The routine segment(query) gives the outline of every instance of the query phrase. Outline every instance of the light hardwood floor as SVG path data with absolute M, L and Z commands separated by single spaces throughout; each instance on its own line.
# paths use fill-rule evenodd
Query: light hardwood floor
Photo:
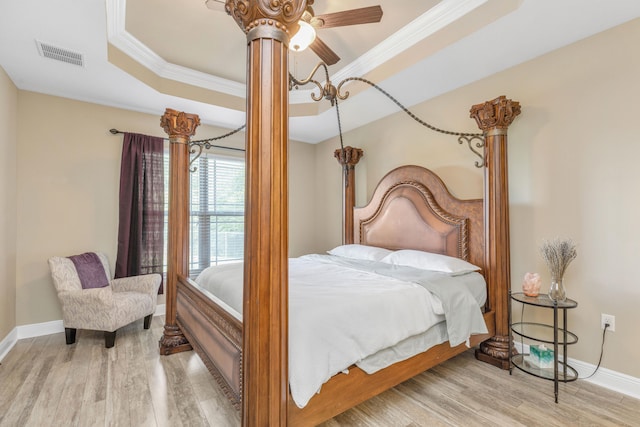
M 78 331 L 77 343 L 67 347 L 63 334 L 20 340 L 0 364 L 0 426 L 227 426 L 237 426 L 241 423 L 238 414 L 227 401 L 197 355 L 191 352 L 159 357 L 157 344 L 162 331 L 164 317 L 155 317 L 150 330 L 143 330 L 141 320 L 118 331 L 115 348 L 105 350 L 102 332 Z M 325 423 L 324 427 L 347 426 L 621 426 L 640 426 L 640 401 L 581 381 L 561 385 L 558 405 L 553 402 L 553 383 L 514 371 L 512 375 L 475 360 L 470 351 L 414 378 Z

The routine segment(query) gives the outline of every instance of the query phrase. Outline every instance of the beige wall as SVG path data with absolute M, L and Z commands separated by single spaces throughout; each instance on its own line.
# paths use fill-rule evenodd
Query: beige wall
M 315 184 L 315 146 L 305 143 L 291 142 L 289 149 L 289 254 L 294 257 L 315 252 L 316 212 L 315 196 L 313 191 Z
M 537 250 L 543 240 L 556 237 L 572 238 L 578 244 L 578 257 L 567 270 L 565 280 L 568 296 L 580 302 L 578 308 L 569 312 L 570 329 L 579 335 L 579 343 L 569 349 L 569 357 L 596 365 L 601 341 L 600 313 L 616 315 L 616 331 L 607 335 L 603 367 L 640 378 L 640 343 L 637 339 L 637 327 L 640 323 L 640 287 L 636 279 L 637 258 L 640 253 L 640 193 L 636 188 L 640 180 L 640 146 L 637 135 L 640 63 L 640 52 L 630 46 L 628 40 L 640 40 L 640 19 L 551 53 L 412 108 L 421 117 L 435 125 L 451 130 L 478 131 L 469 115 L 469 106 L 504 95 L 521 103 L 522 113 L 509 130 L 509 168 L 511 220 L 511 265 L 513 290 L 520 290 L 523 275 L 529 271 L 540 272 L 548 289 L 549 273 Z M 348 133 L 345 137 L 345 144 L 363 148 L 366 154 L 359 166 L 358 196 L 362 200 L 372 193 L 375 184 L 389 169 L 402 164 L 418 164 L 434 169 L 460 198 L 482 196 L 482 173 L 473 166 L 474 156 L 453 137 L 442 137 L 419 126 L 402 112 L 391 117 Z M 331 154 L 339 143 L 334 139 L 317 146 L 317 182 L 325 182 L 331 191 L 320 191 L 317 218 L 327 218 L 317 230 L 322 251 L 340 242 L 340 235 L 334 221 L 340 215 L 339 170 Z M 524 316 L 529 320 L 551 320 L 550 313 L 528 309 Z
M 640 150 L 635 131 L 636 101 L 640 96 L 640 53 L 627 43 L 640 37 L 640 20 L 635 21 L 554 52 L 412 108 L 420 116 L 446 129 L 476 131 L 476 126 L 468 117 L 469 106 L 503 94 L 521 103 L 524 111 L 509 131 L 512 266 L 513 288 L 517 290 L 526 271 L 539 271 L 546 282 L 550 278 L 537 250 L 543 240 L 557 236 L 573 238 L 578 244 L 578 257 L 567 271 L 566 282 L 569 297 L 577 300 L 580 307 L 570 312 L 570 326 L 581 339 L 570 351 L 570 357 L 596 364 L 600 345 L 600 312 L 616 315 L 616 332 L 608 335 L 603 367 L 640 378 L 640 348 L 634 329 L 640 322 L 640 313 L 635 306 L 640 299 L 640 288 L 634 280 L 635 256 L 640 253 L 639 232 L 640 200 L 634 184 L 640 181 Z M 104 250 L 114 263 L 116 246 L 118 174 L 122 138 L 107 133 L 110 128 L 160 135 L 159 117 L 16 90 L 4 73 L 0 73 L 0 156 L 2 160 L 0 245 L 0 339 L 15 326 L 61 319 L 60 309 L 50 281 L 46 260 L 53 254 L 69 254 L 87 250 Z M 459 198 L 482 195 L 482 173 L 472 165 L 476 158 L 453 138 L 431 133 L 402 113 L 345 134 L 345 144 L 364 148 L 365 156 L 358 167 L 358 202 L 362 205 L 384 173 L 396 166 L 409 163 L 424 165 L 439 173 Z M 335 139 L 315 146 L 292 143 L 290 153 L 290 254 L 325 251 L 341 242 L 340 167 L 332 155 L 339 142 Z M 201 127 L 198 139 L 221 134 L 219 129 Z M 528 319 L 549 320 L 548 313 L 526 312 Z
M 29 92 L 19 92 L 18 136 L 17 259 L 16 311 L 17 325 L 31 324 L 60 319 L 61 312 L 51 281 L 46 260 L 53 255 L 69 255 L 85 251 L 98 250 L 108 254 L 113 269 L 116 257 L 118 217 L 118 190 L 122 136 L 113 136 L 107 131 L 113 127 L 127 131 L 163 136 L 164 132 L 159 125 L 159 116 L 138 113 Z M 314 147 L 293 142 L 290 149 L 291 177 L 291 212 L 290 250 L 293 255 L 305 253 L 313 228 L 310 222 L 313 218 L 313 204 L 306 200 L 311 193 L 306 186 L 311 185 L 314 174 L 305 175 L 313 168 Z M 196 140 L 224 134 L 224 130 L 202 125 L 197 129 Z M 219 142 L 219 145 L 244 146 L 244 134 L 240 133 Z
M 16 327 L 16 219 L 17 215 L 16 204 L 16 160 L 18 91 L 2 68 L 0 66 L 0 341 Z

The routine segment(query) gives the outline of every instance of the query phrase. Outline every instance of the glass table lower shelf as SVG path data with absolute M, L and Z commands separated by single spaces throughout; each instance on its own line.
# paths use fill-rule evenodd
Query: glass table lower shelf
M 537 377 L 554 381 L 555 377 L 553 368 L 540 368 L 532 364 L 528 359 L 529 354 L 516 354 L 518 355 L 513 355 L 511 359 L 514 366 L 523 371 Z M 564 382 L 570 382 L 578 379 L 578 373 L 573 367 L 559 360 L 558 359 L 557 381 Z
M 522 337 L 549 344 L 554 344 L 554 330 L 553 326 L 534 322 L 516 322 L 518 323 L 513 323 L 511 329 L 517 335 Z M 558 344 L 561 345 L 565 344 L 570 345 L 577 343 L 578 339 L 577 335 L 562 328 L 557 328 L 557 336 Z

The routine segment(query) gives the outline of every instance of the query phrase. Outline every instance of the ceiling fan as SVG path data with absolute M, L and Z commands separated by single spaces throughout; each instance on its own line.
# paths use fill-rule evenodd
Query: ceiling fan
M 328 65 L 332 65 L 338 62 L 340 58 L 335 52 L 318 37 L 315 35 L 315 31 L 323 29 L 345 26 L 380 22 L 383 14 L 381 6 L 373 6 L 325 14 L 316 16 L 312 7 L 314 0 L 308 0 L 306 9 L 300 21 L 302 26 L 308 24 L 314 30 L 310 40 L 312 40 L 308 46 L 311 50 L 319 56 L 321 60 Z M 206 0 L 205 3 L 208 8 L 214 10 L 224 10 L 225 0 Z M 307 46 L 295 45 L 292 38 L 292 49 L 298 51 L 304 50 Z

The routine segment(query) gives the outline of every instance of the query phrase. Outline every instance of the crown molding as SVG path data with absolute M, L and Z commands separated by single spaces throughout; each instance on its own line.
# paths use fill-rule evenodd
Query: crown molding
M 126 31 L 126 0 L 106 0 L 108 42 L 160 77 L 242 98 L 246 97 L 246 85 L 226 79 L 167 62 L 135 37 Z M 432 8 L 351 63 L 337 71 L 331 79 L 340 81 L 348 77 L 364 75 L 460 18 L 486 3 L 489 0 L 444 0 Z M 290 93 L 290 104 L 310 103 L 313 89 L 300 90 Z
M 351 63 L 334 74 L 334 81 L 340 81 L 351 76 L 362 76 L 373 70 L 423 40 L 481 6 L 488 2 L 488 0 L 444 0 L 439 3 L 386 39 Z
M 126 19 L 126 0 L 106 0 L 107 22 L 107 32 L 108 42 L 160 77 L 203 88 L 242 98 L 246 97 L 246 85 L 168 62 L 161 57 L 132 35 L 126 31 L 125 25 Z

